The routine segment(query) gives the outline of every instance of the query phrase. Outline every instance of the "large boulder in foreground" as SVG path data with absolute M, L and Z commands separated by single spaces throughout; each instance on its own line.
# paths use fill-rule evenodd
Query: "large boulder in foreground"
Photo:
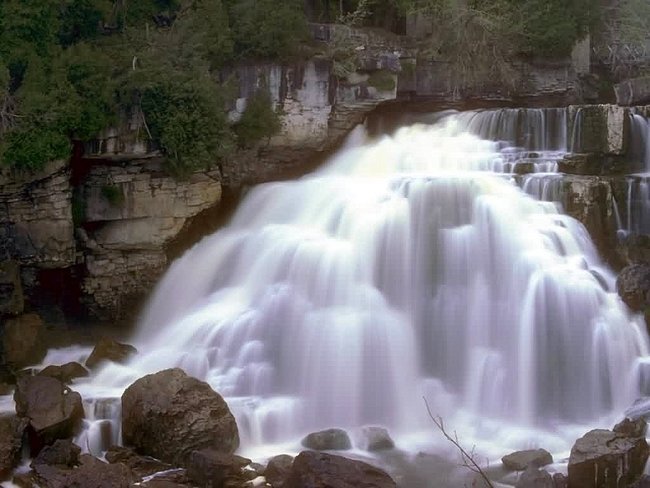
M 55 378 L 44 376 L 23 376 L 18 380 L 14 396 L 17 416 L 25 418 L 28 422 L 27 431 L 29 435 L 32 455 L 37 454 L 44 445 L 52 444 L 56 439 L 63 439 L 71 437 L 84 415 L 81 396 Z
M 568 488 L 617 488 L 630 485 L 642 475 L 650 451 L 645 437 L 641 436 L 636 437 L 608 430 L 598 429 L 589 432 L 576 441 L 571 451 L 568 467 Z
M 152 456 L 175 465 L 186 465 L 193 450 L 212 449 L 221 452 L 231 454 L 239 447 L 239 438 L 238 429 L 234 418 L 223 398 L 206 383 L 189 376 L 181 369 L 175 368 L 145 376 L 134 383 L 122 395 L 122 431 L 124 444 L 135 448 L 139 453 Z
M 282 488 L 328 488 L 332 487 L 341 488 L 396 488 L 396 483 L 388 474 L 381 470 L 364 462 L 348 459 L 343 457 L 315 451 L 303 451 L 294 460 L 289 476 Z

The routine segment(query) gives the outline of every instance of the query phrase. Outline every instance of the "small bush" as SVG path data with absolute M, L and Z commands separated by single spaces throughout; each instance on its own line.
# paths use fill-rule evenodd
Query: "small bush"
M 241 147 L 250 147 L 264 138 L 271 137 L 279 131 L 281 126 L 279 115 L 273 110 L 271 98 L 266 90 L 258 90 L 248 101 L 246 108 L 240 120 L 234 127 L 238 142 Z
M 368 85 L 369 85 L 381 91 L 391 91 L 395 89 L 396 85 L 393 75 L 389 72 L 383 70 L 371 72 L 368 79 Z
M 101 189 L 101 193 L 104 198 L 113 206 L 121 206 L 124 200 L 124 195 L 120 186 L 114 185 L 103 185 Z

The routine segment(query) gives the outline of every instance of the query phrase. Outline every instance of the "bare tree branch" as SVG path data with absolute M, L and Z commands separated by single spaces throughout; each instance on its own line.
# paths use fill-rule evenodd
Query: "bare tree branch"
M 447 440 L 453 444 L 459 451 L 461 455 L 462 465 L 481 477 L 489 488 L 494 488 L 494 486 L 483 470 L 474 459 L 474 447 L 468 453 L 462 446 L 455 431 L 454 430 L 453 437 L 446 431 L 443 420 L 441 416 L 433 416 L 426 398 L 423 397 L 424 402 L 429 416 L 433 422 Z

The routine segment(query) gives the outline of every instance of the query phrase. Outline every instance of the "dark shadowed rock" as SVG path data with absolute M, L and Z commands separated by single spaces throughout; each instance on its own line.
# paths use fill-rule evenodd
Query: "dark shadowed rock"
M 267 481 L 275 488 L 282 488 L 284 485 L 290 474 L 294 458 L 291 456 L 284 454 L 273 457 L 270 459 L 264 472 L 264 475 Z
M 72 467 L 79 464 L 79 457 L 82 450 L 69 439 L 59 439 L 49 446 L 45 446 L 32 462 L 32 467 L 42 464 Z
M 552 455 L 547 451 L 543 449 L 536 449 L 534 450 L 528 450 L 518 451 L 505 456 L 502 458 L 502 462 L 505 468 L 514 471 L 525 471 L 529 466 L 540 467 L 553 463 Z
M 231 454 L 239 447 L 239 437 L 236 422 L 223 398 L 206 383 L 188 376 L 180 369 L 168 369 L 139 379 L 126 390 L 122 397 L 122 423 L 123 441 L 126 445 L 134 447 L 137 452 L 152 456 L 175 465 L 185 465 L 192 451 L 204 449 L 212 449 Z
M 79 460 L 79 467 L 72 468 L 42 464 L 33 466 L 35 480 L 41 488 L 129 488 L 132 483 L 132 475 L 124 464 L 108 464 L 88 455 L 82 455 Z
M 23 313 L 24 304 L 22 287 L 20 275 L 20 264 L 16 261 L 10 260 L 0 261 L 0 316 L 5 315 L 17 315 Z
M 57 440 L 71 437 L 76 427 L 84 416 L 81 396 L 67 387 L 57 379 L 45 376 L 25 376 L 19 378 L 14 395 L 14 399 L 18 416 L 26 418 L 29 422 L 27 430 L 30 435 L 30 445 L 33 456 L 37 454 L 44 445 L 50 444 Z
M 80 364 L 76 362 L 70 362 L 63 365 L 52 365 L 48 366 L 39 372 L 38 375 L 45 376 L 49 376 L 55 378 L 64 383 L 69 383 L 74 379 L 89 376 L 89 371 Z
M 568 478 L 564 475 L 561 473 L 554 473 L 552 479 L 553 477 L 554 488 L 567 488 L 568 486 Z
M 123 344 L 107 338 L 102 338 L 96 345 L 86 361 L 86 366 L 91 369 L 97 366 L 103 361 L 109 361 L 117 363 L 125 363 L 132 356 L 137 353 L 137 349 L 131 345 Z
M 639 418 L 635 420 L 626 418 L 616 425 L 613 429 L 614 432 L 630 437 L 645 437 L 647 427 L 647 423 L 643 418 Z
M 0 416 L 0 480 L 4 479 L 19 462 L 23 432 L 26 426 L 26 421 L 12 415 Z
M 202 487 L 211 488 L 219 488 L 227 486 L 242 486 L 250 479 L 242 469 L 251 463 L 251 460 L 231 454 L 219 452 L 211 449 L 206 449 L 192 452 L 188 463 L 187 472 L 188 477 L 195 483 Z
M 531 465 L 521 474 L 516 483 L 514 488 L 554 488 L 554 483 L 551 475 L 547 472 Z
M 629 488 L 650 488 L 650 476 L 646 475 L 644 475 L 638 480 L 629 486 L 631 487 Z
M 141 480 L 156 473 L 173 469 L 173 466 L 170 465 L 148 456 L 143 456 L 128 448 L 117 446 L 113 446 L 105 453 L 105 458 L 110 464 L 122 463 L 130 469 L 135 479 Z
M 631 437 L 607 430 L 597 429 L 589 432 L 576 441 L 571 451 L 568 467 L 568 488 L 616 488 L 629 485 L 641 476 L 648 457 L 649 449 L 644 437 Z
M 369 451 L 389 450 L 395 448 L 394 442 L 385 428 L 377 426 L 364 426 L 361 431 L 363 448 Z
M 46 349 L 43 338 L 45 330 L 44 324 L 40 317 L 36 314 L 30 313 L 6 321 L 4 327 L 2 338 L 2 349 L 5 363 L 15 370 L 40 362 L 45 357 Z
M 346 450 L 351 448 L 351 442 L 347 432 L 341 429 L 328 429 L 326 430 L 308 434 L 301 442 L 304 447 L 316 450 Z
M 646 307 L 650 306 L 650 264 L 634 264 L 624 268 L 619 275 L 617 281 L 617 289 L 618 293 L 624 302 L 634 311 L 643 311 Z
M 396 488 L 396 484 L 388 474 L 381 470 L 364 462 L 352 460 L 343 457 L 315 451 L 303 451 L 295 459 L 289 476 L 283 488 Z

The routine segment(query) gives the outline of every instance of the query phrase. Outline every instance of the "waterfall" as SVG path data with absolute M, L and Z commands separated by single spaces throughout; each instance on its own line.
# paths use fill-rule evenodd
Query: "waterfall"
M 199 242 L 173 265 L 156 288 L 133 341 L 141 353 L 127 365 L 108 365 L 88 385 L 77 385 L 84 397 L 118 397 L 126 386 L 145 374 L 176 365 L 210 384 L 225 397 L 238 419 L 244 451 L 269 444 L 293 441 L 315 429 L 382 424 L 398 437 L 431 432 L 422 395 L 460 431 L 476 429 L 469 437 L 514 448 L 549 442 L 545 447 L 567 449 L 576 434 L 567 425 L 593 425 L 606 415 L 621 413 L 640 393 L 639 363 L 649 354 L 646 334 L 637 317 L 631 315 L 614 292 L 615 277 L 600 260 L 583 225 L 557 212 L 554 204 L 533 199 L 506 174 L 512 151 L 503 143 L 523 111 L 502 110 L 487 115 L 447 114 L 433 125 L 417 124 L 372 141 L 362 141 L 360 128 L 354 140 L 318 172 L 295 181 L 260 185 L 249 192 L 229 226 Z M 528 147 L 560 151 L 567 140 L 538 131 L 527 140 Z
M 643 116 L 632 112 L 630 127 L 630 140 L 629 142 L 630 148 L 628 152 L 631 156 L 632 160 L 639 163 L 644 172 L 650 173 L 650 122 Z

